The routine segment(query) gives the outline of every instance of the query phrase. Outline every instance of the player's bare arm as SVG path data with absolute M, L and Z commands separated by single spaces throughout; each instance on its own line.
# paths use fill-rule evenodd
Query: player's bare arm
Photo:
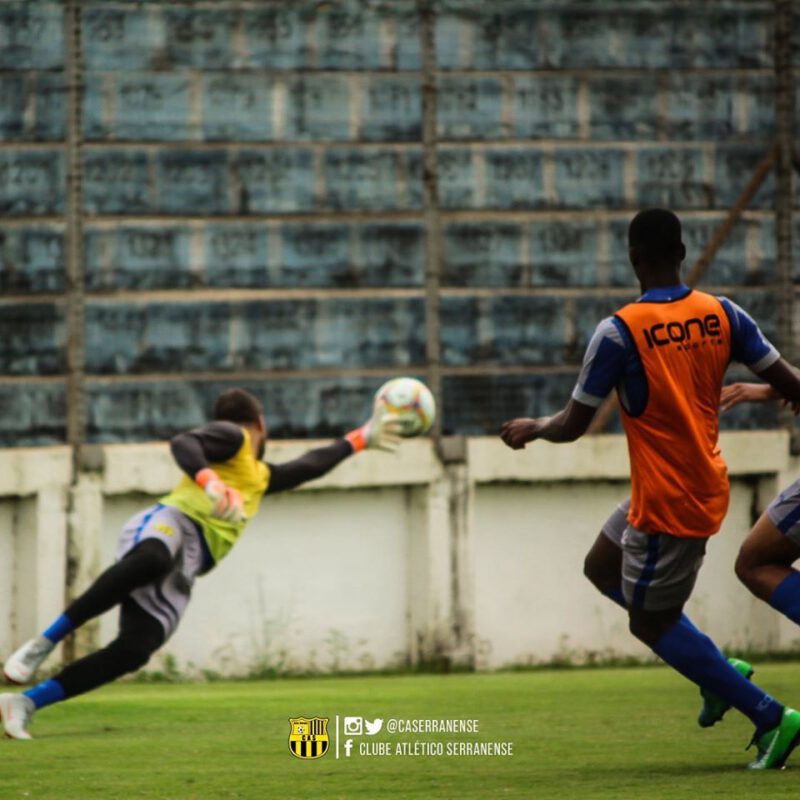
M 742 403 L 749 402 L 757 403 L 780 399 L 778 394 L 769 384 L 760 384 L 739 382 L 723 387 L 721 395 L 720 410 L 725 412 Z
M 562 443 L 575 441 L 585 434 L 597 409 L 572 399 L 565 408 L 553 416 L 538 418 L 519 418 L 508 421 L 501 427 L 501 439 L 512 449 L 523 449 L 527 443 L 540 439 L 552 442 Z
M 723 387 L 720 406 L 721 411 L 727 411 L 737 405 L 747 402 L 760 403 L 781 400 L 791 404 L 795 415 L 800 411 L 800 401 L 798 401 L 798 392 L 800 388 L 800 373 L 791 365 L 783 359 L 779 360 L 758 374 L 768 382 L 759 384 L 743 382 L 739 382 Z
M 786 400 L 792 403 L 800 403 L 800 372 L 786 360 L 782 358 L 757 374 L 775 390 L 778 398 Z

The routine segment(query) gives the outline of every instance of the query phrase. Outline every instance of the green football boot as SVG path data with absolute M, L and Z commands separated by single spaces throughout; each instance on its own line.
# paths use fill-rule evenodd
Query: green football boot
M 800 743 L 800 712 L 785 706 L 779 725 L 756 738 L 751 743 L 756 743 L 758 750 L 758 757 L 748 765 L 747 769 L 781 769 L 794 748 Z
M 718 696 L 704 689 L 700 689 L 700 693 L 703 700 L 703 704 L 698 719 L 698 724 L 704 728 L 710 727 L 720 721 L 731 706 L 724 700 Z M 728 663 L 741 674 L 746 678 L 750 679 L 754 673 L 754 669 L 748 662 L 738 659 L 732 658 L 728 658 Z

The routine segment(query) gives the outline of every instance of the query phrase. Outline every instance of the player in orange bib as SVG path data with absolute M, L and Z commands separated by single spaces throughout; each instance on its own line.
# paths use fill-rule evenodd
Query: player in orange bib
M 641 286 L 642 296 L 599 324 L 589 345 L 576 389 L 567 407 L 553 417 L 515 419 L 505 423 L 500 434 L 506 444 L 516 450 L 539 438 L 554 442 L 574 441 L 586 432 L 598 406 L 615 387 L 618 392 L 630 454 L 632 497 L 610 519 L 587 557 L 586 572 L 595 585 L 628 610 L 631 632 L 678 672 L 699 686 L 707 703 L 712 702 L 721 713 L 734 706 L 753 721 L 758 754 L 750 769 L 780 768 L 800 739 L 800 713 L 777 702 L 728 662 L 709 637 L 697 629 L 683 612 L 703 559 L 708 538 L 718 532 L 729 503 L 728 473 L 718 446 L 718 413 L 723 377 L 731 360 L 740 360 L 787 398 L 800 401 L 800 379 L 760 332 L 748 315 L 728 300 L 692 290 L 680 281 L 680 265 L 685 256 L 679 219 L 668 210 L 652 209 L 638 213 L 629 226 L 629 258 Z

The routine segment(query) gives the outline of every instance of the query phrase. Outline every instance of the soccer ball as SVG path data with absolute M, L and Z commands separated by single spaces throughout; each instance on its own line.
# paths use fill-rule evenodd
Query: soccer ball
M 434 397 L 426 385 L 419 380 L 409 377 L 399 377 L 390 380 L 381 386 L 375 394 L 375 408 L 382 407 L 386 412 L 397 416 L 401 425 L 400 435 L 404 437 L 413 437 L 426 433 L 431 427 L 435 419 L 436 409 Z

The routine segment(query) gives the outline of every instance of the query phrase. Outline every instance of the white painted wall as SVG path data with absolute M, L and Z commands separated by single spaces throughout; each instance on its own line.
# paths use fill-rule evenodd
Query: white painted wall
M 16 620 L 17 609 L 16 594 L 17 570 L 16 545 L 16 523 L 15 519 L 16 501 L 12 499 L 2 499 L 0 503 L 0 653 L 4 654 L 10 651 L 15 641 L 17 627 Z
M 475 632 L 480 666 L 485 668 L 541 662 L 544 655 L 585 656 L 587 652 L 643 653 L 627 633 L 625 614 L 604 598 L 582 577 L 583 559 L 606 518 L 628 492 L 627 483 L 557 483 L 526 486 L 512 485 L 485 485 L 475 493 Z
M 598 593 L 582 575 L 584 558 L 609 514 L 628 494 L 628 482 L 586 483 L 537 484 L 522 491 L 519 486 L 485 486 L 477 490 L 475 516 L 475 602 L 478 667 L 495 668 L 513 664 L 532 664 L 555 657 L 582 660 L 615 656 L 648 657 L 648 650 L 627 632 L 627 617 L 622 610 Z M 707 556 L 686 611 L 696 624 L 712 636 L 719 645 L 765 649 L 779 649 L 778 615 L 750 595 L 734 578 L 733 565 L 740 544 L 749 528 L 755 487 L 754 482 L 733 481 L 730 511 L 722 531 L 710 540 Z
M 624 614 L 594 590 L 582 576 L 583 558 L 608 514 L 627 493 L 627 455 L 623 438 L 602 436 L 563 446 L 540 444 L 516 454 L 492 439 L 468 439 L 461 464 L 441 465 L 429 441 L 407 441 L 398 456 L 360 453 L 322 480 L 293 493 L 268 499 L 232 554 L 211 574 L 198 580 L 187 616 L 163 652 L 173 656 L 181 669 L 230 673 L 276 669 L 289 671 L 384 668 L 444 657 L 484 669 L 570 657 L 644 655 L 648 652 L 630 637 Z M 169 489 L 179 474 L 163 444 L 104 447 L 104 468 L 70 486 L 70 456 L 66 448 L 1 451 L 0 460 L 0 656 L 43 627 L 63 609 L 69 521 L 77 591 L 113 560 L 117 536 L 126 519 Z M 782 431 L 724 435 L 723 448 L 734 480 L 731 509 L 722 532 L 713 539 L 688 613 L 721 645 L 781 649 L 797 645 L 800 631 L 740 587 L 732 572 L 737 548 L 750 526 L 752 513 L 793 477 L 787 437 Z M 103 618 L 97 637 L 90 627 L 78 646 L 94 646 L 115 636 L 116 614 Z M 314 443 L 273 443 L 270 460 L 286 461 Z
M 307 492 L 270 497 L 231 554 L 212 573 L 198 579 L 187 615 L 165 651 L 174 655 L 182 665 L 240 673 L 256 667 L 295 670 L 367 669 L 404 664 L 407 650 L 406 583 L 408 537 L 406 492 L 403 488 L 315 492 L 311 503 Z M 127 519 L 149 502 L 145 497 L 111 497 L 104 507 L 104 540 L 105 564 L 113 560 L 117 533 Z M 117 618 L 107 614 L 100 629 L 104 642 L 113 637 Z

